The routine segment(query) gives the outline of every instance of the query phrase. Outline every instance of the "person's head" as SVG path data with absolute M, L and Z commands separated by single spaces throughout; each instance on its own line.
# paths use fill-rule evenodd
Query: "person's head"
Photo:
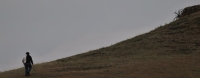
M 26 52 L 27 55 L 29 55 L 29 52 Z

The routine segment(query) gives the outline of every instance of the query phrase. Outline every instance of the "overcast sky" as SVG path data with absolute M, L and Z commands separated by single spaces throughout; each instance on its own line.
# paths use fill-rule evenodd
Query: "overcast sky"
M 23 65 L 21 61 L 24 56 L 25 58 L 25 52 L 29 51 L 35 63 L 38 63 L 55 60 L 57 59 L 66 57 L 96 49 L 103 47 L 108 46 L 135 36 L 149 31 L 161 25 L 171 22 L 175 16 L 174 12 L 185 7 L 195 5 L 200 3 L 200 0 L 0 0 L 0 71 L 2 71 L 23 67 Z

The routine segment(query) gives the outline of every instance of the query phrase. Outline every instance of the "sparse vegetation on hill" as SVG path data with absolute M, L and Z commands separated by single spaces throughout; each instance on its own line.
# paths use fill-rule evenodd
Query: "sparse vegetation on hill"
M 200 5 L 193 5 L 195 6 L 190 6 L 183 9 L 178 10 L 180 11 L 174 12 L 176 15 L 175 19 L 178 19 L 185 16 L 190 16 L 190 15 L 199 11 L 200 11 Z
M 46 63 L 38 64 L 34 66 L 35 70 L 32 70 L 30 78 L 199 78 L 200 76 L 200 35 L 200 11 L 192 13 L 190 16 L 185 16 L 178 19 L 168 24 L 159 27 L 153 30 L 148 33 L 142 34 L 133 38 L 117 43 L 117 44 L 84 53 L 73 56 L 60 59 L 50 62 Z M 0 78 L 25 78 L 24 73 L 24 68 L 19 68 L 21 69 L 12 70 L 0 73 Z

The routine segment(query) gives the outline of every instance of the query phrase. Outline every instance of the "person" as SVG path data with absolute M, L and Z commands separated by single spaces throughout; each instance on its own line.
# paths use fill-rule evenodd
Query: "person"
M 30 75 L 30 72 L 32 68 L 33 62 L 32 57 L 31 57 L 29 52 L 26 52 L 26 57 L 24 57 L 22 61 L 25 67 L 25 75 L 28 76 Z

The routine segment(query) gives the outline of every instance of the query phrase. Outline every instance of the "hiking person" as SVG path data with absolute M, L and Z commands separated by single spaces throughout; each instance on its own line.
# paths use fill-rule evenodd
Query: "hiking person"
M 32 68 L 33 62 L 32 58 L 29 53 L 30 52 L 26 52 L 26 57 L 24 57 L 22 61 L 25 67 L 25 75 L 28 76 L 30 75 L 30 72 Z

